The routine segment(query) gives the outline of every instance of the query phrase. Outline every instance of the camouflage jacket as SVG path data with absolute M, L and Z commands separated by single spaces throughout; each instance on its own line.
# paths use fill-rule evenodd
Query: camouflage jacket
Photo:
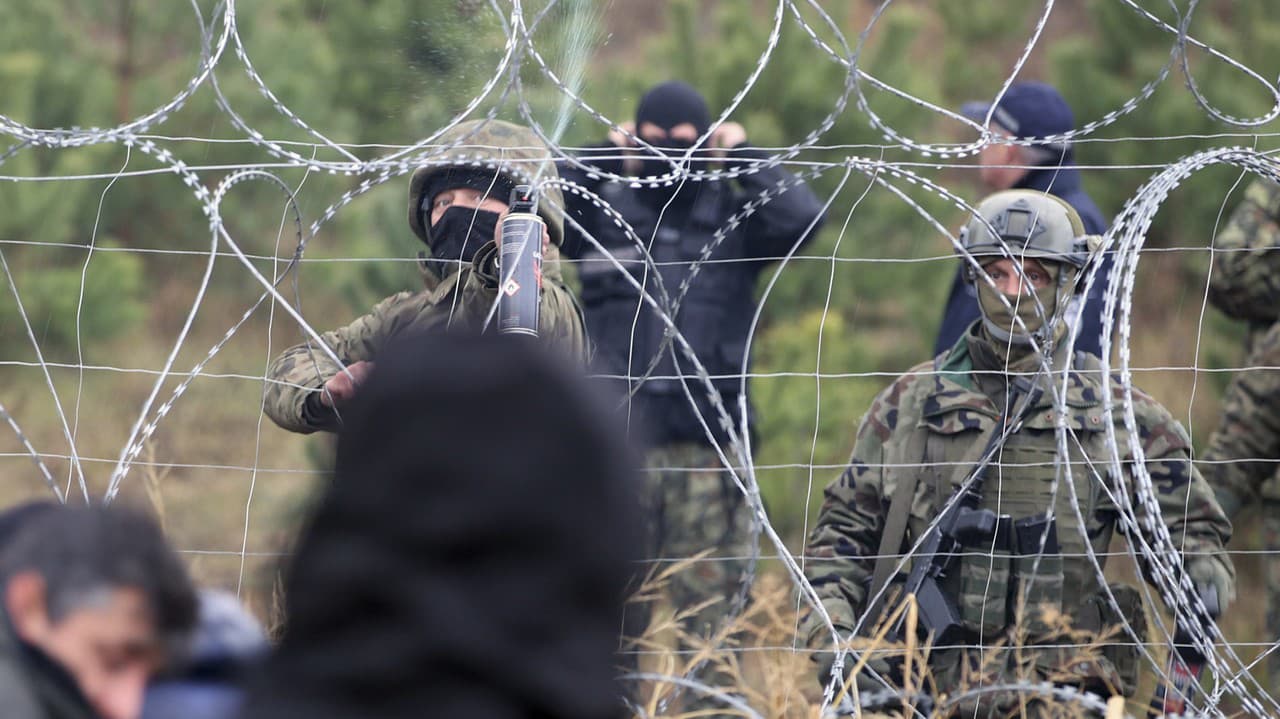
M 1241 370 L 1233 378 L 1224 398 L 1222 415 L 1202 459 L 1203 472 L 1230 517 L 1257 498 L 1280 503 L 1280 361 L 1280 322 L 1273 325 L 1256 341 Z
M 380 349 L 391 339 L 405 330 L 443 329 L 457 327 L 480 329 L 496 299 L 498 281 L 494 260 L 498 249 L 492 243 L 479 251 L 471 265 L 440 279 L 424 265 L 424 291 L 402 292 L 380 301 L 370 312 L 346 326 L 320 335 L 344 365 L 375 359 Z M 308 401 L 308 396 L 317 396 L 324 383 L 343 369 L 308 341 L 285 350 L 268 369 L 265 412 L 280 428 L 303 433 L 336 429 L 340 424 L 338 413 Z M 546 260 L 540 307 L 540 338 L 585 364 L 588 359 L 588 343 L 580 309 L 574 296 L 560 281 L 553 247 Z
M 979 388 L 1004 375 L 990 372 L 980 381 L 963 338 L 950 352 L 910 370 L 877 396 L 859 426 L 850 464 L 825 490 L 824 502 L 808 543 L 806 573 L 835 624 L 849 631 L 867 606 L 867 591 L 894 490 L 900 482 L 914 482 L 905 538 L 891 553 L 907 552 L 969 473 L 1001 415 L 991 397 Z M 1016 519 L 1054 511 L 1060 556 L 1041 558 L 1033 584 L 1045 590 L 1028 607 L 1053 602 L 1058 615 L 1074 615 L 1100 588 L 1086 551 L 1091 547 L 1103 562 L 1118 521 L 1112 492 L 1132 491 L 1132 484 L 1112 476 L 1106 423 L 1114 424 L 1124 474 L 1129 475 L 1133 461 L 1119 406 L 1110 417 L 1103 412 L 1098 360 L 1092 355 L 1077 353 L 1065 400 L 1066 424 L 1075 438 L 1069 440 L 1071 483 L 1066 483 L 1054 430 L 1056 415 L 1048 391 L 1025 418 L 1022 428 L 1005 442 L 998 461 L 988 469 L 981 505 Z M 1156 488 L 1163 521 L 1189 557 L 1207 557 L 1231 568 L 1223 548 L 1232 528 L 1209 487 L 1189 460 L 1187 433 L 1157 401 L 1133 389 L 1134 406 L 1146 465 Z M 1009 556 L 995 556 L 988 546 L 964 551 L 961 569 L 946 576 L 942 589 L 961 603 L 967 626 L 996 642 L 1010 619 L 1005 596 L 1017 596 L 1016 584 L 1003 593 L 995 586 L 1008 586 L 1019 569 Z M 964 591 L 975 588 L 977 607 L 965 604 Z M 1113 379 L 1112 391 L 1118 399 L 1123 389 Z M 811 620 L 809 638 L 815 637 L 815 620 Z M 994 598 L 1000 606 L 981 606 Z M 1062 367 L 1067 357 L 1054 359 Z
M 1226 225 L 1216 238 L 1214 246 L 1214 268 L 1210 275 L 1209 300 L 1228 316 L 1248 321 L 1258 330 L 1280 318 L 1280 201 L 1280 185 L 1259 178 L 1248 186 L 1243 200 L 1233 211 Z
M 1280 454 L 1280 369 L 1280 309 L 1280 185 L 1260 178 L 1251 183 L 1215 243 L 1215 265 L 1210 277 L 1209 298 L 1222 312 L 1250 323 L 1247 359 L 1226 392 L 1222 416 L 1203 457 L 1204 472 L 1230 517 L 1255 498 L 1280 502 L 1280 475 L 1276 464 Z

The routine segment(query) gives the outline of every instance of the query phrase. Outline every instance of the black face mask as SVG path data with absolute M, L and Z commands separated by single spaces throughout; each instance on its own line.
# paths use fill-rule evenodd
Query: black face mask
M 436 223 L 431 226 L 431 252 L 433 259 L 453 263 L 460 261 L 470 263 L 478 250 L 485 244 L 494 239 L 499 217 L 499 213 L 468 207 L 455 206 L 447 208 Z
M 692 146 L 692 142 L 677 140 L 667 139 L 653 144 L 658 154 L 646 149 L 642 158 L 640 176 L 661 176 L 672 172 L 672 162 L 678 162 Z

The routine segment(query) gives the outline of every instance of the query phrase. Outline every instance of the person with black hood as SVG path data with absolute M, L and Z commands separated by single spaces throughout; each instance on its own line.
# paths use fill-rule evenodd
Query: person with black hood
M 565 192 L 568 223 L 563 255 L 577 259 L 586 324 L 596 348 L 595 366 L 622 404 L 634 434 L 647 446 L 646 510 L 650 533 L 650 558 L 687 558 L 711 552 L 671 578 L 668 595 L 678 610 L 701 606 L 682 626 L 687 636 L 705 638 L 716 632 L 741 588 L 754 535 L 745 501 L 712 445 L 712 438 L 731 459 L 735 455 L 712 401 L 738 416 L 740 386 L 748 360 L 748 335 L 757 304 L 754 294 L 758 277 L 771 260 L 781 259 L 813 239 L 824 218 L 823 205 L 805 183 L 781 166 L 765 166 L 768 154 L 749 145 L 744 127 L 734 122 L 721 123 L 694 154 L 689 170 L 712 172 L 710 158 L 737 178 L 657 180 L 646 184 L 644 178 L 671 174 L 673 165 L 710 129 L 711 117 L 705 100 L 691 85 L 673 80 L 651 88 L 640 100 L 633 123 L 622 126 L 655 149 L 636 147 L 624 133 L 615 130 L 606 144 L 588 150 L 579 158 L 589 169 L 561 162 L 561 175 L 598 195 L 632 227 L 643 249 L 600 207 L 578 194 Z M 632 279 L 658 297 L 655 280 L 642 258 L 647 250 L 672 302 L 688 287 L 672 319 L 712 378 L 718 396 L 712 399 L 688 362 L 664 337 L 667 327 L 659 313 L 643 301 Z M 596 170 L 639 178 L 634 182 L 603 180 Z M 614 256 L 632 276 L 619 272 L 603 252 Z
M 1052 86 L 1039 82 L 1028 81 L 1013 83 L 996 103 L 976 101 L 963 104 L 960 114 L 981 123 L 991 113 L 990 130 L 1002 138 L 1013 140 L 1044 140 L 1030 144 L 990 143 L 979 154 L 980 182 L 991 192 L 1013 189 L 1029 189 L 1048 193 L 1063 199 L 1077 211 L 1089 235 L 1104 235 L 1109 224 L 1096 204 L 1084 190 L 1071 142 L 1051 138 L 1069 133 L 1075 126 L 1073 112 L 1063 96 Z M 1102 339 L 1109 330 L 1103 326 L 1103 303 L 1114 258 L 1102 257 L 1097 278 L 1088 295 L 1069 309 L 1068 325 L 1080 324 L 1075 349 L 1101 356 Z M 980 315 L 975 285 L 964 280 L 962 267 L 958 267 L 949 295 L 934 349 L 935 356 L 947 352 L 961 339 L 965 331 Z
M 518 336 L 410 333 L 389 345 L 350 408 L 338 437 L 335 477 L 301 537 L 285 579 L 286 624 L 278 649 L 268 657 L 246 696 L 243 719 L 417 719 L 421 717 L 604 719 L 621 715 L 621 695 L 613 667 L 625 591 L 639 555 L 636 465 L 605 406 L 589 393 L 586 377 L 540 345 Z

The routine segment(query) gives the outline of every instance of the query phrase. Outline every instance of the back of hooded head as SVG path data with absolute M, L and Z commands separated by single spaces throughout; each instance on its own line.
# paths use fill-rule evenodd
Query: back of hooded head
M 625 591 L 638 550 L 635 464 L 604 408 L 564 360 L 524 338 L 502 335 L 431 334 L 408 337 L 388 347 L 350 410 L 338 443 L 335 479 L 301 540 L 286 581 L 288 621 L 278 653 L 269 660 L 256 693 L 248 699 L 249 717 L 415 717 L 424 716 L 595 718 L 616 715 L 620 700 L 612 667 Z

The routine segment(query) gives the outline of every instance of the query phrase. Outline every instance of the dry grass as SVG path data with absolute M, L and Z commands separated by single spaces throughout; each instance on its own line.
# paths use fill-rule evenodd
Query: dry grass
M 681 632 L 681 619 L 700 610 L 699 606 L 657 613 L 643 636 L 633 640 L 623 649 L 641 652 L 640 670 L 646 674 L 685 678 L 691 676 L 744 703 L 761 716 L 782 719 L 816 719 L 820 714 L 822 694 L 811 652 L 797 638 L 800 614 L 790 582 L 775 572 L 759 576 L 745 611 L 710 638 L 692 637 Z M 1099 664 L 1104 644 L 1116 641 L 1121 630 L 1116 626 L 1098 634 L 1073 628 L 1068 615 L 1045 610 L 1038 615 L 1058 642 L 1076 647 L 1047 676 L 1037 669 L 1027 637 L 991 644 L 982 664 L 972 669 L 957 685 L 940 685 L 929 666 L 931 647 L 916 640 L 917 611 L 913 602 L 904 602 L 865 637 L 852 638 L 846 645 L 865 659 L 856 662 L 848 655 L 855 673 L 869 655 L 892 660 L 902 668 L 904 695 L 923 693 L 940 705 L 972 688 L 989 686 L 997 676 L 1002 683 L 1038 684 L 1047 680 L 1071 685 L 1079 677 L 1076 671 Z M 698 702 L 690 690 L 673 681 L 647 680 L 634 685 L 631 696 L 639 709 L 636 716 L 684 719 L 711 716 L 753 716 L 732 707 L 726 700 Z M 1073 702 L 1044 702 L 1035 692 L 1007 692 L 999 698 L 1012 708 L 1003 716 L 1070 717 L 1097 717 L 1098 713 Z M 679 562 L 647 580 L 632 601 L 659 602 L 665 581 L 688 565 Z M 1143 715 L 1154 684 L 1149 671 L 1124 710 L 1135 716 Z M 910 715 L 918 706 L 887 705 L 861 714 L 866 717 Z M 889 630 L 902 620 L 906 642 L 888 641 Z M 860 700 L 857 687 L 851 682 L 834 700 L 837 705 L 847 692 L 856 705 Z M 963 702 L 960 715 L 973 715 L 974 703 Z M 1011 658 L 1012 669 L 997 667 Z
M 151 507 L 189 561 L 194 576 L 203 584 L 236 590 L 276 636 L 285 622 L 280 567 L 301 521 L 325 478 L 315 460 L 328 452 L 323 439 L 297 437 L 260 420 L 260 380 L 207 377 L 196 382 L 163 422 L 124 486 L 122 500 Z M 747 610 L 730 626 L 691 655 L 678 651 L 678 617 L 670 611 L 660 614 L 639 644 L 645 670 L 679 676 L 705 661 L 709 671 L 729 678 L 732 691 L 765 717 L 814 718 L 822 697 L 806 649 L 794 646 L 798 612 L 788 579 L 775 567 L 762 569 Z M 84 398 L 75 446 L 83 457 L 91 496 L 101 496 L 115 459 L 155 378 L 146 374 L 89 370 L 82 379 L 73 369 L 53 369 L 54 384 L 70 414 L 76 395 Z M 57 458 L 67 447 L 41 375 L 32 368 L 5 367 L 5 403 L 46 459 L 55 477 L 77 497 L 69 462 Z M 1142 285 L 1157 295 L 1138 311 L 1146 321 L 1135 333 L 1135 366 L 1194 364 L 1194 317 L 1169 313 L 1175 299 L 1159 294 L 1159 283 Z M 1192 399 L 1188 370 L 1138 374 L 1139 385 L 1197 428 L 1196 441 L 1202 443 L 1216 416 L 1217 392 L 1203 381 Z M 1267 603 L 1260 557 L 1237 554 L 1240 599 L 1223 621 L 1224 632 L 1235 641 L 1259 642 Z M 11 434 L 1 432 L 0 462 L 7 462 L 6 482 L 0 483 L 0 505 L 49 494 Z M 143 334 L 86 355 L 85 364 L 153 368 L 161 365 L 170 340 Z M 209 370 L 259 376 L 265 366 L 266 323 L 249 324 Z M 673 685 L 655 682 L 640 686 L 638 695 L 649 716 L 684 716 Z M 177 366 L 190 368 L 225 330 L 225 324 L 199 325 Z M 1255 509 L 1237 523 L 1233 549 L 1252 550 L 1262 546 Z M 271 334 L 275 351 L 297 340 L 296 330 L 279 323 Z M 913 657 L 913 666 L 923 667 L 924 648 L 877 646 Z M 1139 715 L 1152 687 L 1148 676 L 1128 711 Z M 913 684 L 935 690 L 926 674 L 917 674 Z M 662 578 L 647 588 L 649 600 L 659 595 Z M 170 379 L 162 398 L 177 384 Z M 1246 659 L 1258 650 L 1243 647 Z M 796 439 L 807 448 L 810 437 Z

